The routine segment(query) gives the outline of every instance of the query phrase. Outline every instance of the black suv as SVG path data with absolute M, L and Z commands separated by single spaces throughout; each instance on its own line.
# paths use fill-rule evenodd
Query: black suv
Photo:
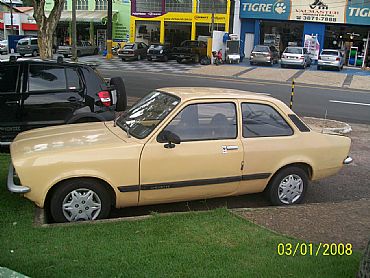
M 107 121 L 115 118 L 116 111 L 126 110 L 127 100 L 123 79 L 119 77 L 111 78 L 109 82 L 102 78 L 93 66 L 87 64 L 66 62 L 61 59 L 57 61 L 53 60 L 21 59 L 17 60 L 12 56 L 9 61 L 0 62 L 0 146 L 2 151 L 7 151 L 11 142 L 18 133 L 31 129 L 54 125 L 99 121 Z

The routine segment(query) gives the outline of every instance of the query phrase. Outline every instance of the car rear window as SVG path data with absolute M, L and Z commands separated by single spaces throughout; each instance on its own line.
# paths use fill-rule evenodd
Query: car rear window
M 289 47 L 283 52 L 287 53 L 296 54 L 302 54 L 302 48 L 298 48 Z
M 326 50 L 322 51 L 321 55 L 328 55 L 335 56 L 339 56 L 338 51 L 335 51 Z
M 19 68 L 19 65 L 7 65 L 5 66 L 1 65 L 0 70 L 0 93 L 9 92 L 15 92 L 16 90 L 17 84 L 17 80 Z
M 269 47 L 267 46 L 257 46 L 252 50 L 255 52 L 269 52 Z
M 20 45 L 28 45 L 28 40 L 26 39 L 22 39 L 20 40 L 19 40 L 17 44 Z

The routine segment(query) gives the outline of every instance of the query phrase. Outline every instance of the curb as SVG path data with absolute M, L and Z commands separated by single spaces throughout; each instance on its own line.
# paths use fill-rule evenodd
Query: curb
M 304 122 L 306 120 L 311 123 L 309 124 L 307 123 L 308 126 L 321 129 L 323 133 L 334 133 L 347 134 L 351 132 L 352 130 L 351 126 L 348 124 L 340 121 L 327 119 L 311 117 L 303 117 Z M 325 123 L 326 127 L 316 126 L 316 123 Z M 334 127 L 329 127 L 331 126 L 336 126 Z

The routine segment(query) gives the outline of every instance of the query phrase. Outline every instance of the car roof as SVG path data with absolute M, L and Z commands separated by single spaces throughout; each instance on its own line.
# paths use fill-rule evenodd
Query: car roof
M 29 63 L 47 64 L 51 64 L 55 65 L 56 64 L 74 66 L 94 66 L 94 65 L 86 63 L 76 62 L 68 61 L 64 61 L 59 63 L 57 62 L 59 61 L 50 59 L 51 60 L 43 60 L 39 58 L 20 58 L 15 61 L 15 62 L 7 60 L 0 60 L 0 63 L 4 64 L 10 64 Z
M 262 100 L 266 100 L 271 102 L 280 101 L 276 99 L 265 94 L 257 94 L 252 92 L 239 90 L 235 89 L 219 88 L 199 87 L 169 87 L 165 88 L 161 88 L 157 90 L 175 95 L 179 97 L 183 100 L 202 99 L 241 99 Z

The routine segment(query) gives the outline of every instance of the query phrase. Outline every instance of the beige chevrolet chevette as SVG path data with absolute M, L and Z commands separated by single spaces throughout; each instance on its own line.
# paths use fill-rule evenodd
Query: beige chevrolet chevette
M 99 219 L 108 217 L 112 205 L 117 208 L 246 194 L 265 191 L 274 205 L 287 205 L 302 202 L 310 180 L 317 180 L 337 173 L 343 165 L 353 161 L 348 155 L 351 142 L 349 138 L 343 136 L 319 133 L 311 130 L 282 102 L 271 97 L 236 90 L 216 88 L 163 88 L 150 93 L 113 122 L 67 125 L 37 129 L 19 134 L 11 145 L 11 161 L 8 177 L 8 189 L 12 192 L 22 193 L 39 207 L 48 209 L 56 222 Z

